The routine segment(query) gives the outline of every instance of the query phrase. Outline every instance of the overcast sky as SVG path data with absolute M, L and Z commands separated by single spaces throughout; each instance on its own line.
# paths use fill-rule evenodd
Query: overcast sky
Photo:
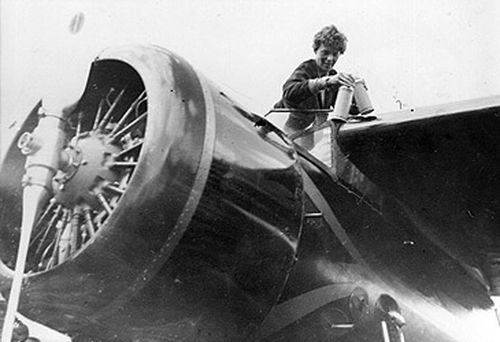
M 249 110 L 263 114 L 279 99 L 282 84 L 296 66 L 304 60 L 313 57 L 312 36 L 325 25 L 333 23 L 349 37 L 348 48 L 337 64 L 336 70 L 354 73 L 366 80 L 373 103 L 379 113 L 397 110 L 399 99 L 407 108 L 500 94 L 500 35 L 497 27 L 500 16 L 500 0 L 360 0 L 356 1 L 338 0 L 212 0 L 208 1 L 170 0 L 155 1 L 109 0 L 93 1 L 49 0 L 0 0 L 0 68 L 1 74 L 0 92 L 1 148 L 5 148 L 15 129 L 9 127 L 14 120 L 22 120 L 39 98 L 66 93 L 78 98 L 85 83 L 90 63 L 99 52 L 109 46 L 133 43 L 161 45 L 179 54 Z M 81 27 L 70 25 L 76 14 L 80 19 Z

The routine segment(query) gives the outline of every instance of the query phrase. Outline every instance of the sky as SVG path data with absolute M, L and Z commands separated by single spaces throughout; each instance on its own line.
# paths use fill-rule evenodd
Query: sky
M 0 0 L 0 151 L 5 150 L 20 123 L 40 98 L 65 97 L 71 103 L 80 97 L 91 61 L 106 47 L 127 44 L 154 44 L 162 46 L 180 55 L 248 110 L 264 115 L 280 97 L 282 84 L 299 63 L 313 57 L 312 36 L 324 26 L 334 24 L 349 38 L 347 50 L 335 66 L 337 70 L 352 73 L 366 80 L 371 98 L 377 113 L 449 102 L 500 94 L 500 37 L 495 26 L 500 14 L 500 2 L 496 0 L 335 0 L 156 0 L 96 0 Z

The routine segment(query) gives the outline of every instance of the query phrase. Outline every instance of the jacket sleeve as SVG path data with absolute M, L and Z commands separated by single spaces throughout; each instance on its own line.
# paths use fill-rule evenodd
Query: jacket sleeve
M 309 86 L 309 80 L 313 79 L 314 77 L 310 71 L 309 73 L 307 69 L 303 64 L 295 70 L 283 86 L 283 93 L 282 97 L 284 101 L 288 106 L 293 107 L 300 107 L 301 103 L 310 97 L 314 95 L 311 90 Z

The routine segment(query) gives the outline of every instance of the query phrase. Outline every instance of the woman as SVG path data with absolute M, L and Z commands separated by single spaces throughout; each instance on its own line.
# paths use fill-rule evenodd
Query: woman
M 334 106 L 338 90 L 341 85 L 354 86 L 355 79 L 352 75 L 336 71 L 333 68 L 340 56 L 346 51 L 347 37 L 333 25 L 325 27 L 314 36 L 313 43 L 314 58 L 301 63 L 293 72 L 283 86 L 282 99 L 273 107 L 278 108 L 303 109 L 307 110 L 320 109 L 328 109 Z M 316 124 L 323 122 L 328 118 L 326 113 L 311 114 L 306 112 L 290 112 L 284 128 L 286 133 L 294 133 L 305 129 L 316 120 Z M 302 141 L 302 145 L 309 149 L 313 147 L 313 136 L 311 135 Z

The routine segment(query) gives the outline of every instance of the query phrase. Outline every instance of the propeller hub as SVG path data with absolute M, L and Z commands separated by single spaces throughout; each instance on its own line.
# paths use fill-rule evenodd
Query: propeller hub
M 121 150 L 117 146 L 106 143 L 105 136 L 94 132 L 87 132 L 72 140 L 68 146 L 63 152 L 63 157 L 61 158 L 64 162 L 60 169 L 54 178 L 53 185 L 55 196 L 57 202 L 67 207 L 71 207 L 82 202 L 86 203 L 93 207 L 99 207 L 96 195 L 101 192 L 103 187 L 118 180 L 120 175 L 117 171 L 112 168 L 114 157 Z

